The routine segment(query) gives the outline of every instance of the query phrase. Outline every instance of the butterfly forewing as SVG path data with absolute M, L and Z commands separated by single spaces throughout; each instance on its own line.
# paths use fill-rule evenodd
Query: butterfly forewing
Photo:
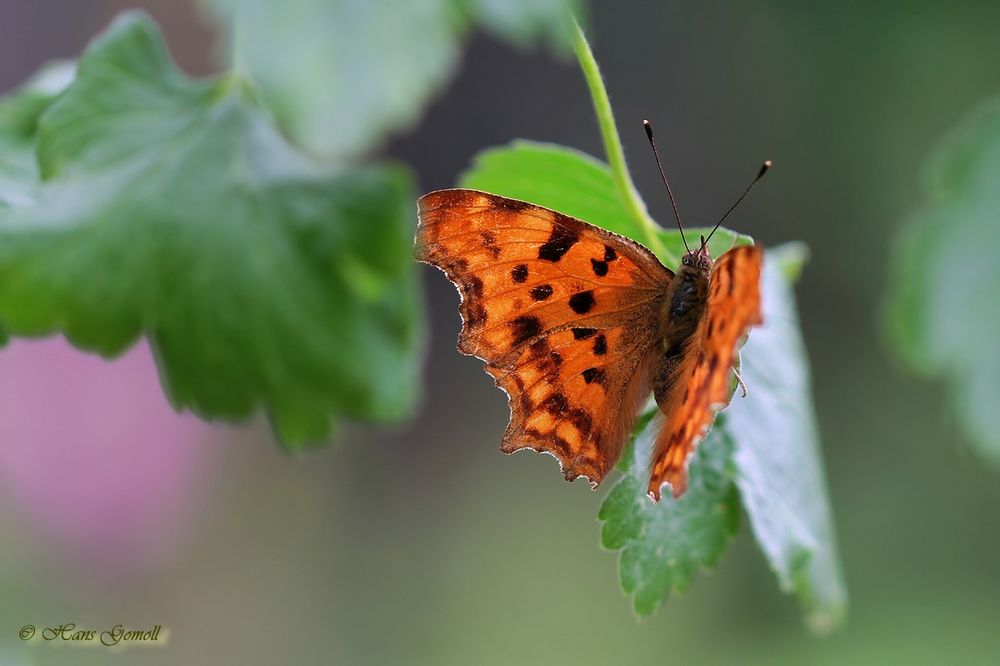
M 715 412 L 727 404 L 731 393 L 731 371 L 737 361 L 737 346 L 751 327 L 761 323 L 760 280 L 763 252 L 759 246 L 740 246 L 725 252 L 715 263 L 711 275 L 707 308 L 677 369 L 670 392 L 659 407 L 666 417 L 664 427 L 659 434 L 653 451 L 649 492 L 655 499 L 659 499 L 661 484 L 669 482 L 675 496 L 681 495 L 687 487 L 687 460 L 713 421 Z
M 512 416 L 500 448 L 507 453 L 527 447 L 557 456 L 568 479 L 583 475 L 598 484 L 617 459 L 636 412 L 636 403 L 649 393 L 648 367 L 658 345 L 658 317 L 673 274 L 639 244 L 570 217 L 530 204 L 472 190 L 443 190 L 420 198 L 417 257 L 442 269 L 461 291 L 463 327 L 458 349 L 486 360 L 487 370 L 509 397 Z

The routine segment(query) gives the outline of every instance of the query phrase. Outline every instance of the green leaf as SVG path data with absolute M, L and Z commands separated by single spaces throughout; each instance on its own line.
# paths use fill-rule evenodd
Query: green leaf
M 735 445 L 736 482 L 754 534 L 784 590 L 795 594 L 805 609 L 808 625 L 820 632 L 835 628 L 846 612 L 847 596 L 836 548 L 836 541 L 823 471 L 819 441 L 811 397 L 808 361 L 801 335 L 789 275 L 798 272 L 805 257 L 804 246 L 791 243 L 767 252 L 762 280 L 762 294 L 764 325 L 753 330 L 741 352 L 741 375 L 749 390 L 748 398 L 735 397 L 725 412 L 726 428 Z
M 328 157 L 348 157 L 368 150 L 389 132 L 413 124 L 431 96 L 443 87 L 458 64 L 462 43 L 473 22 L 480 21 L 499 34 L 523 42 L 542 35 L 562 35 L 566 11 L 578 3 L 574 0 L 549 0 L 542 2 L 483 0 L 424 0 L 420 2 L 353 2 L 346 0 L 285 0 L 277 13 L 269 0 L 203 0 L 228 34 L 237 69 L 246 69 L 263 91 L 264 99 L 294 139 L 309 151 Z
M 581 0 L 467 0 L 469 9 L 481 25 L 494 34 L 512 41 L 522 46 L 526 46 L 539 41 L 546 40 L 568 51 L 570 46 L 571 32 L 571 16 L 580 14 L 583 8 Z
M 118 354 L 146 333 L 156 353 L 167 393 L 176 407 L 187 407 L 206 417 L 245 418 L 260 405 L 270 414 L 279 437 L 292 447 L 327 437 L 332 413 L 368 420 L 406 416 L 413 404 L 421 338 L 417 273 L 410 257 L 414 192 L 409 174 L 399 167 L 383 166 L 338 175 L 315 165 L 285 143 L 245 82 L 236 77 L 201 82 L 188 79 L 171 63 L 156 27 L 141 14 L 127 14 L 120 18 L 86 50 L 70 88 L 40 117 L 39 160 L 45 182 L 35 205 L 0 212 L 0 323 L 15 335 L 44 335 L 61 330 L 75 345 L 107 355 Z
M 608 165 L 579 151 L 557 145 L 518 140 L 507 146 L 488 149 L 478 153 L 472 166 L 460 179 L 460 185 L 534 203 L 577 218 L 648 245 L 645 230 L 625 206 Z M 677 268 L 684 247 L 678 231 L 659 229 L 658 233 L 668 253 L 660 258 L 668 267 Z M 717 256 L 735 244 L 752 244 L 753 239 L 721 227 L 710 241 L 710 252 Z M 685 230 L 687 237 L 692 240 L 709 233 L 710 229 L 696 227 Z
M 656 504 L 647 496 L 648 466 L 652 445 L 663 420 L 654 417 L 636 439 L 628 460 L 625 475 L 610 491 L 601 506 L 598 517 L 602 522 L 602 546 L 621 550 L 619 565 L 621 584 L 624 591 L 633 596 L 633 607 L 638 615 L 650 615 L 663 603 L 672 591 L 682 592 L 692 583 L 697 570 L 714 566 L 739 527 L 739 502 L 732 479 L 732 442 L 720 427 L 716 426 L 698 448 L 690 463 L 688 491 L 678 500 L 666 495 Z
M 797 275 L 806 255 L 804 245 L 790 244 L 768 252 L 763 280 L 764 326 L 753 330 L 742 352 L 741 374 L 750 388 L 750 397 L 733 401 L 697 449 L 690 464 L 690 487 L 680 501 L 666 496 L 657 506 L 646 497 L 650 449 L 663 419 L 648 421 L 625 460 L 624 477 L 613 487 L 600 509 L 603 546 L 621 550 L 620 573 L 623 590 L 634 595 L 634 607 L 641 616 L 651 614 L 673 590 L 684 591 L 698 569 L 713 566 L 738 527 L 740 500 L 746 508 L 754 534 L 785 590 L 796 594 L 806 610 L 808 624 L 818 631 L 830 630 L 842 620 L 846 609 L 846 596 L 826 492 L 808 381 L 807 361 L 800 336 L 789 276 Z
M 553 144 L 516 140 L 508 146 L 486 149 L 475 156 L 473 166 L 459 178 L 461 187 L 481 190 L 541 205 L 637 240 L 641 239 L 643 232 L 636 221 L 627 212 L 606 164 L 580 151 Z
M 1000 223 L 1000 98 L 995 98 L 971 115 L 941 146 L 930 163 L 928 185 L 924 201 L 900 237 L 892 259 L 887 318 L 887 328 L 897 354 L 914 370 L 927 376 L 943 378 L 949 386 L 951 407 L 970 440 L 976 444 L 983 458 L 1000 467 L 1000 383 L 1000 348 L 996 345 L 1000 322 Z
M 38 121 L 41 115 L 72 80 L 75 73 L 75 65 L 67 62 L 52 62 L 45 66 L 27 82 L 14 92 L 0 100 L 0 208 L 28 205 L 35 200 L 40 186 L 40 177 L 35 155 L 35 145 Z

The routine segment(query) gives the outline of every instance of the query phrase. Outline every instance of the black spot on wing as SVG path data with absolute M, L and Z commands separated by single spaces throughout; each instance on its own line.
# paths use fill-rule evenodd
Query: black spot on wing
M 589 412 L 580 408 L 570 410 L 568 417 L 573 426 L 585 437 L 589 434 L 593 426 L 593 420 Z
M 592 290 L 577 293 L 570 297 L 569 304 L 572 310 L 578 314 L 585 314 L 591 310 L 595 304 L 594 294 Z
M 736 259 L 731 259 L 722 264 L 722 269 L 725 273 L 727 284 L 727 295 L 732 296 L 735 288 L 734 273 L 735 269 Z
M 558 416 L 562 414 L 563 411 L 567 409 L 569 403 L 566 397 L 561 393 L 554 393 L 549 396 L 541 403 L 540 407 L 544 409 L 550 414 L 554 416 Z
M 548 284 L 544 284 L 533 287 L 530 292 L 533 300 L 538 301 L 543 301 L 549 298 L 553 292 L 553 287 Z
M 709 360 L 708 367 L 708 371 L 710 374 L 715 372 L 719 365 L 721 359 L 717 355 L 713 355 Z
M 591 262 L 594 273 L 599 277 L 603 277 L 607 275 L 609 267 L 607 261 L 600 261 L 595 259 L 591 259 Z
M 542 330 L 541 322 L 537 317 L 526 315 L 518 317 L 511 321 L 510 325 L 513 333 L 515 346 L 520 344 L 540 334 Z
M 540 247 L 538 255 L 539 259 L 552 262 L 558 262 L 568 252 L 571 247 L 579 241 L 579 237 L 577 233 L 557 223 L 554 227 L 547 242 Z
M 489 251 L 494 259 L 498 258 L 501 252 L 501 248 L 497 244 L 496 236 L 490 231 L 483 231 L 480 235 L 483 247 Z
M 595 339 L 593 347 L 593 353 L 596 355 L 602 355 L 606 354 L 607 350 L 607 342 L 605 334 L 601 334 Z
M 575 340 L 586 339 L 592 337 L 596 333 L 596 329 L 590 328 L 579 327 L 577 328 L 571 328 Z
M 523 283 L 527 280 L 528 274 L 528 269 L 527 265 L 523 264 L 518 264 L 511 272 L 511 276 L 512 280 L 516 283 Z
M 539 357 L 543 356 L 549 352 L 550 347 L 547 339 L 543 338 L 533 343 L 530 347 L 531 354 L 535 357 Z
M 607 262 L 614 261 L 617 257 L 616 251 L 611 247 L 605 244 L 604 261 Z
M 590 384 L 596 381 L 602 384 L 606 374 L 604 370 L 600 368 L 593 367 L 585 370 L 581 373 L 586 383 Z
M 704 350 L 700 350 L 696 359 L 695 364 L 691 368 L 691 376 L 693 377 L 699 373 L 699 369 L 703 368 L 706 360 L 706 354 Z
M 468 278 L 470 292 L 474 298 L 482 298 L 484 293 L 484 286 L 482 280 L 477 276 L 473 275 Z

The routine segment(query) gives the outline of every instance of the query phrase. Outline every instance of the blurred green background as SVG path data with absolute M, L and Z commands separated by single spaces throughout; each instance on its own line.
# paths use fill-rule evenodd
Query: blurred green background
M 706 223 L 720 213 L 765 157 L 775 160 L 775 170 L 730 224 L 767 245 L 801 238 L 813 251 L 798 292 L 851 608 L 845 629 L 817 640 L 803 628 L 795 602 L 781 595 L 746 529 L 718 567 L 648 620 L 637 622 L 618 586 L 615 555 L 599 550 L 596 510 L 604 491 L 562 482 L 550 457 L 525 454 L 505 458 L 495 450 L 508 415 L 505 401 L 476 361 L 454 350 L 459 324 L 456 292 L 435 270 L 425 270 L 431 337 L 421 415 L 409 425 L 390 432 L 351 428 L 331 447 L 293 458 L 280 453 L 263 422 L 241 428 L 210 426 L 169 413 L 145 346 L 110 364 L 77 354 L 58 341 L 11 344 L 0 359 L 0 664 L 178 663 L 495 664 L 523 663 L 986 664 L 1000 663 L 997 481 L 971 453 L 945 410 L 942 387 L 911 379 L 892 361 L 878 323 L 893 238 L 921 196 L 922 159 L 970 108 L 1000 89 L 1000 6 L 986 3 L 800 3 L 772 1 L 755 3 L 593 3 L 587 30 L 606 79 L 636 183 L 661 223 L 670 217 L 640 123 L 651 118 L 687 223 Z M 478 33 L 470 42 L 458 74 L 414 128 L 397 134 L 384 151 L 413 165 L 422 191 L 453 185 L 476 151 L 520 137 L 557 142 L 601 155 L 600 140 L 582 77 L 572 62 L 554 59 L 544 50 L 520 51 Z M 213 72 L 214 35 L 192 2 L 6 0 L 0 7 L 0 90 L 8 91 L 52 57 L 73 57 L 123 7 L 144 6 L 161 23 L 176 61 L 192 74 Z M 170 631 L 169 645 L 114 654 L 105 649 L 19 643 L 22 624 L 56 625 L 67 621 L 94 629 L 161 624 Z

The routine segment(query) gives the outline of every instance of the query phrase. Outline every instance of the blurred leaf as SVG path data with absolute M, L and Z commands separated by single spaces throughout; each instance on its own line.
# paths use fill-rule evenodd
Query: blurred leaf
M 735 398 L 726 411 L 725 426 L 735 445 L 736 482 L 753 531 L 785 591 L 794 593 L 805 608 L 809 625 L 818 631 L 830 630 L 840 622 L 846 610 L 846 592 L 837 554 L 835 534 L 826 489 L 809 383 L 808 361 L 801 336 L 789 275 L 798 274 L 805 257 L 804 245 L 790 244 L 768 251 L 761 285 L 765 324 L 753 330 L 742 350 L 741 375 L 749 388 L 748 398 Z
M 545 39 L 568 51 L 570 38 L 571 16 L 581 14 L 583 7 L 583 0 L 465 0 L 473 16 L 489 31 L 501 37 L 509 39 L 523 46 Z
M 996 345 L 1000 322 L 1000 221 L 1000 98 L 992 100 L 965 120 L 930 161 L 928 191 L 922 206 L 902 233 L 893 256 L 887 322 L 896 351 L 913 370 L 928 376 L 945 378 L 950 388 L 952 409 L 969 437 L 988 461 L 1000 466 L 1000 383 L 1000 348 Z
M 75 72 L 75 65 L 68 62 L 52 62 L 45 66 L 20 88 L 0 100 L 0 208 L 28 205 L 33 202 L 38 193 L 40 177 L 35 154 L 35 144 L 38 120 L 42 113 L 72 80 Z
M 460 186 L 489 192 L 534 203 L 580 219 L 645 244 L 645 231 L 627 209 L 614 182 L 608 165 L 579 151 L 557 145 L 518 140 L 507 146 L 484 150 L 477 155 L 473 165 L 460 179 Z M 716 257 L 734 244 L 752 244 L 752 239 L 721 227 L 710 240 L 710 250 Z M 684 248 L 679 232 L 663 229 L 658 232 L 670 256 L 660 258 L 669 267 L 675 268 Z M 688 238 L 697 239 L 700 234 L 708 234 L 710 229 L 696 227 L 684 230 Z
M 666 496 L 656 504 L 647 495 L 649 460 L 653 443 L 663 418 L 654 418 L 636 438 L 625 475 L 611 490 L 601 506 L 598 517 L 602 522 L 602 546 L 611 549 L 621 549 L 619 567 L 622 589 L 632 595 L 635 611 L 640 615 L 650 615 L 661 605 L 672 591 L 681 592 L 691 584 L 697 571 L 714 565 L 737 530 L 739 523 L 739 501 L 732 477 L 732 442 L 720 427 L 713 428 L 692 457 L 689 469 L 689 489 L 679 500 Z
M 264 99 L 294 139 L 308 151 L 328 157 L 346 157 L 363 153 L 389 132 L 414 123 L 429 98 L 445 84 L 458 63 L 462 42 L 472 23 L 481 22 L 499 34 L 523 43 L 542 35 L 561 39 L 567 9 L 576 6 L 576 0 L 548 0 L 541 2 L 494 0 L 422 0 L 418 2 L 359 2 L 348 0 L 286 0 L 276 12 L 274 3 L 264 0 L 203 0 L 229 33 L 237 69 L 246 68 L 263 91 Z
M 86 50 L 73 85 L 40 117 L 39 162 L 45 181 L 37 205 L 0 212 L 0 322 L 15 335 L 42 335 L 61 330 L 75 345 L 107 355 L 118 354 L 145 332 L 156 351 L 166 389 L 174 404 L 208 417 L 245 418 L 259 405 L 267 410 L 281 439 L 293 446 L 327 437 L 332 412 L 359 418 L 398 418 L 412 409 L 421 336 L 417 276 L 409 254 L 413 195 L 409 174 L 397 167 L 370 168 L 342 176 L 317 167 L 289 146 L 274 129 L 246 83 L 233 76 L 208 82 L 188 80 L 171 63 L 156 27 L 142 15 L 128 14 L 120 18 Z

